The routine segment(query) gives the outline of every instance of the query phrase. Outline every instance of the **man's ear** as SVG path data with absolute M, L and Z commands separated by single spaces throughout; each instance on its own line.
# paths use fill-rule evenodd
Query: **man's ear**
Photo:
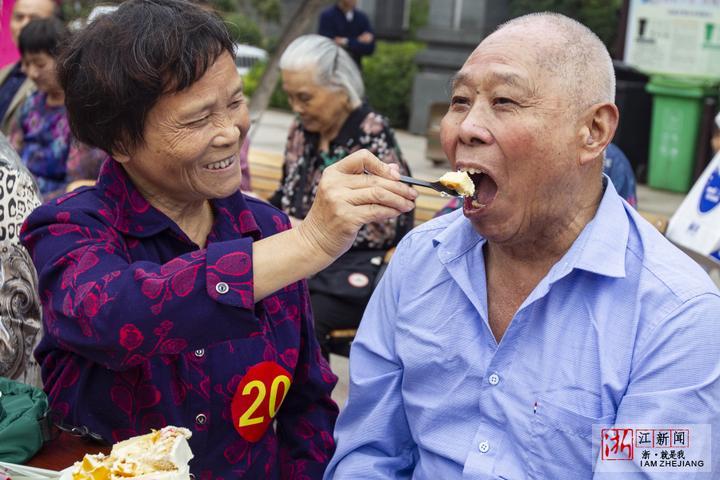
M 617 107 L 612 103 L 600 103 L 592 106 L 586 114 L 585 121 L 580 131 L 580 154 L 579 161 L 582 166 L 593 161 L 599 157 L 611 141 L 614 135 L 618 124 L 619 116 Z

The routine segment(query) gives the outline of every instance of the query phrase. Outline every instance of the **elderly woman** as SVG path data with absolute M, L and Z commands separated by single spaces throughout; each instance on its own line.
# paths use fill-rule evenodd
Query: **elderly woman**
M 79 33 L 59 61 L 70 125 L 81 141 L 111 153 L 95 187 L 81 188 L 35 210 L 25 224 L 22 240 L 30 251 L 38 271 L 46 334 L 36 352 L 51 405 L 66 424 L 95 433 L 107 441 L 116 441 L 172 423 L 192 430 L 190 444 L 195 456 L 190 466 L 196 478 L 319 478 L 334 448 L 332 432 L 338 409 L 329 397 L 335 381 L 315 342 L 306 284 L 301 280 L 327 266 L 351 245 L 360 226 L 411 210 L 416 193 L 398 181 L 398 173 L 366 152 L 358 152 L 326 171 L 314 206 L 300 226 L 291 230 L 287 216 L 265 202 L 247 198 L 238 191 L 241 179 L 238 155 L 249 124 L 247 106 L 233 56 L 233 44 L 221 20 L 184 0 L 127 0 L 114 12 L 100 17 Z
M 330 39 L 317 35 L 305 35 L 291 43 L 281 57 L 280 64 L 284 89 L 293 110 L 299 118 L 291 127 L 287 141 L 282 183 L 270 202 L 288 213 L 292 220 L 305 219 L 315 200 L 323 171 L 352 152 L 367 149 L 388 165 L 397 165 L 402 174 L 409 175 L 409 170 L 386 118 L 373 111 L 368 105 L 363 103 L 364 87 L 360 72 L 351 57 Z M 369 298 L 386 251 L 396 245 L 413 224 L 413 213 L 406 213 L 396 218 L 368 224 L 363 226 L 349 251 L 328 268 L 309 280 L 316 333 L 326 358 L 330 349 L 329 334 L 332 329 L 357 328 Z

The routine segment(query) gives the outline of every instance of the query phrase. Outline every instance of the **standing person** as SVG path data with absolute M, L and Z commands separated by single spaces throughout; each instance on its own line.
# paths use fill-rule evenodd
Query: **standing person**
M 333 40 L 337 44 L 346 49 L 361 71 L 362 69 L 362 57 L 373 54 L 375 47 L 375 38 L 373 29 L 367 16 L 361 11 L 355 8 L 358 0 L 338 0 L 335 4 L 322 11 L 319 20 L 318 33 Z
M 586 26 L 559 14 L 543 13 L 512 19 L 482 41 L 454 78 L 450 107 L 441 124 L 441 146 L 454 168 L 470 172 L 477 191 L 460 210 L 423 224 L 403 239 L 367 309 L 351 350 L 349 400 L 336 426 L 337 449 L 325 478 L 402 479 L 410 478 L 481 479 L 713 478 L 720 472 L 720 294 L 706 274 L 620 198 L 613 185 L 602 176 L 603 154 L 618 125 L 613 64 L 604 44 Z M 698 463 L 683 471 L 653 471 L 640 466 L 641 449 L 635 450 L 634 461 L 614 462 L 607 457 L 629 460 L 633 437 L 607 441 L 600 457 L 601 429 L 614 426 L 623 433 L 637 425 L 690 429 L 689 438 L 697 440 L 692 455 L 713 473 L 698 473 Z M 629 469 L 603 476 L 597 469 Z
M 34 89 L 34 84 L 22 71 L 20 61 L 3 67 L 0 71 L 0 131 L 7 136 L 21 106 L 29 95 Z M 10 29 L 14 44 L 18 45 L 20 31 L 33 19 L 46 18 L 53 16 L 60 17 L 60 7 L 52 0 L 17 0 L 14 4 L 10 21 Z
M 298 116 L 288 135 L 281 184 L 270 201 L 297 222 L 305 218 L 313 205 L 324 170 L 342 158 L 358 150 L 367 149 L 385 163 L 395 165 L 403 175 L 409 175 L 409 169 L 387 119 L 362 102 L 364 86 L 360 72 L 348 54 L 331 40 L 318 35 L 305 35 L 292 42 L 280 58 L 280 66 L 284 89 L 292 109 Z M 316 332 L 324 354 L 327 359 L 330 351 L 329 333 L 335 329 L 357 328 L 368 300 L 384 256 L 413 225 L 413 213 L 407 213 L 397 218 L 365 225 L 361 228 L 350 250 L 332 265 L 309 280 Z
M 37 266 L 46 334 L 36 352 L 50 404 L 65 424 L 91 431 L 110 443 L 172 424 L 192 430 L 190 470 L 197 479 L 251 479 L 320 478 L 334 449 L 332 433 L 338 408 L 329 396 L 336 380 L 321 354 L 314 335 L 307 286 L 303 279 L 326 267 L 352 244 L 360 226 L 411 211 L 416 192 L 399 182 L 398 171 L 365 151 L 358 151 L 325 170 L 313 208 L 296 228 L 291 228 L 286 215 L 266 202 L 246 197 L 239 190 L 242 178 L 238 155 L 249 126 L 248 108 L 234 60 L 234 44 L 221 18 L 183 0 L 126 0 L 112 13 L 101 15 L 77 34 L 58 62 L 71 128 L 80 141 L 113 154 L 104 164 L 97 184 L 41 205 L 25 222 L 22 239 Z

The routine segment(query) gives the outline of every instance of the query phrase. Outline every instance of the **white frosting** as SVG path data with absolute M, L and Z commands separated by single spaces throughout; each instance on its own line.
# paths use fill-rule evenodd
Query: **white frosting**
M 63 475 L 62 480 L 78 479 L 109 480 L 121 479 L 126 480 L 189 480 L 189 469 L 188 464 L 193 455 L 187 441 L 191 437 L 191 433 L 188 429 L 168 426 L 158 431 L 125 440 L 114 445 L 109 456 L 99 455 L 86 455 L 82 461 L 76 463 L 72 469 L 68 478 Z

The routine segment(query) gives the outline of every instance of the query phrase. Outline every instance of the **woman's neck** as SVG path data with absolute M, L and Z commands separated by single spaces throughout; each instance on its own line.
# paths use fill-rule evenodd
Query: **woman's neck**
M 46 102 L 47 105 L 53 107 L 60 106 L 64 105 L 64 101 L 65 97 L 64 92 L 61 88 L 60 90 L 54 90 L 46 92 L 47 97 Z
M 175 199 L 162 192 L 133 173 L 131 169 L 125 168 L 128 175 L 137 189 L 152 206 L 174 221 L 179 228 L 186 234 L 189 239 L 202 248 L 206 245 L 207 237 L 210 233 L 214 220 L 214 214 L 209 200 L 203 199 L 192 201 L 183 201 Z
M 326 130 L 319 132 L 319 151 L 328 151 L 331 142 L 337 137 L 348 118 L 352 110 L 342 111 L 342 116 L 338 117 Z

